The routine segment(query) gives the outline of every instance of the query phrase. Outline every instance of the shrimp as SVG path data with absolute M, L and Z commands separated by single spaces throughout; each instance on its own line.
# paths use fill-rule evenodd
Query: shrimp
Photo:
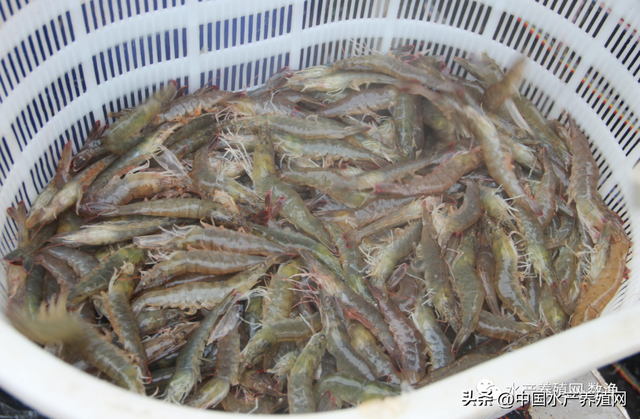
M 422 230 L 422 222 L 415 222 L 410 224 L 404 229 L 399 231 L 394 234 L 393 241 L 381 248 L 375 256 L 370 259 L 369 270 L 372 285 L 379 288 L 385 288 L 385 283 L 394 270 L 394 268 L 399 261 L 411 253 L 419 242 Z
M 115 273 L 107 293 L 102 293 L 104 303 L 108 316 L 110 322 L 124 349 L 132 353 L 137 357 L 138 363 L 144 377 L 149 381 L 150 377 L 146 352 L 141 342 L 138 324 L 131 308 L 130 301 L 133 292 L 138 271 L 133 265 L 129 264 L 124 266 L 120 271 Z
M 524 74 L 524 69 L 526 61 L 525 57 L 521 57 L 503 77 L 502 80 L 492 84 L 485 90 L 481 103 L 482 107 L 488 111 L 495 111 L 504 101 L 517 94 L 518 85 L 522 82 Z
M 338 314 L 336 303 L 333 299 L 325 294 L 320 296 L 325 318 L 324 325 L 327 329 L 326 333 L 327 339 L 327 351 L 334 356 L 338 370 L 357 377 L 363 377 L 371 381 L 375 381 L 376 377 L 369 365 L 352 346 L 348 333 Z
M 327 159 L 366 163 L 372 162 L 381 166 L 382 162 L 378 155 L 361 146 L 353 145 L 343 140 L 326 138 L 320 139 L 304 139 L 295 135 L 281 131 L 273 130 L 272 135 L 273 144 L 276 150 L 282 154 L 290 158 L 296 158 L 305 157 L 313 159 L 318 159 L 323 158 Z
M 161 173 L 155 172 L 131 172 L 121 179 L 117 177 L 112 180 L 102 189 L 102 193 L 96 202 L 118 206 L 124 205 L 135 199 L 151 198 L 157 194 L 173 189 L 188 189 L 188 185 L 172 176 L 167 176 Z
M 187 404 L 191 406 L 205 409 L 214 407 L 222 401 L 227 396 L 231 385 L 236 385 L 239 383 L 240 341 L 240 334 L 238 330 L 238 323 L 220 340 L 218 351 L 216 358 L 216 371 L 214 377 L 205 383 L 198 390 Z
M 345 169 L 303 168 L 294 170 L 283 170 L 279 172 L 278 177 L 284 182 L 295 185 L 305 185 L 323 192 L 350 208 L 356 208 L 367 204 L 373 198 L 370 194 L 359 191 L 340 188 L 336 188 L 334 185 L 342 180 L 344 176 L 343 173 L 361 172 L 356 168 Z
M 331 96 L 341 93 L 346 89 L 352 89 L 359 92 L 361 85 L 378 84 L 384 84 L 389 85 L 398 83 L 394 77 L 376 72 L 338 72 L 333 74 L 324 74 L 320 76 L 308 78 L 304 77 L 300 73 L 297 78 L 296 75 L 289 79 L 286 86 L 298 91 L 305 92 L 326 92 Z
M 497 316 L 501 315 L 494 284 L 495 270 L 495 261 L 492 248 L 487 236 L 486 227 L 481 223 L 482 227 L 479 232 L 479 243 L 476 256 L 476 275 L 482 282 L 485 292 L 485 300 L 492 314 Z
M 198 91 L 191 95 L 183 96 L 179 97 L 164 105 L 157 113 L 155 122 L 159 124 L 174 121 L 184 121 L 191 118 L 200 116 L 203 111 L 208 112 L 215 110 L 218 105 L 229 101 L 235 94 L 227 91 L 214 90 L 209 88 L 205 88 Z
M 267 288 L 267 297 L 263 302 L 263 322 L 268 325 L 278 321 L 288 319 L 291 312 L 293 301 L 293 288 L 295 280 L 294 276 L 300 273 L 300 269 L 303 265 L 301 259 L 295 259 L 289 263 L 280 265 L 277 272 L 272 276 Z
M 375 188 L 380 184 L 384 184 L 384 182 L 391 182 L 402 178 L 434 163 L 434 157 L 422 157 L 414 160 L 408 160 L 399 162 L 389 165 L 377 170 L 368 171 L 358 175 L 349 177 L 340 182 L 336 182 L 335 187 L 352 188 L 358 190 L 365 190 Z
M 69 247 L 91 246 L 108 245 L 133 239 L 135 237 L 155 233 L 164 228 L 169 228 L 175 225 L 179 220 L 174 218 L 142 217 L 134 216 L 122 221 L 114 221 L 82 226 L 81 230 L 57 234 L 50 239 L 55 244 L 63 244 Z
M 339 225 L 342 229 L 347 231 L 364 226 L 401 207 L 413 201 L 414 197 L 396 198 L 388 198 L 378 197 L 361 207 L 351 210 L 324 211 L 317 214 L 319 218 Z
M 400 386 L 391 384 L 373 381 L 367 381 L 360 377 L 344 372 L 337 372 L 326 376 L 319 380 L 314 388 L 314 392 L 316 399 L 320 399 L 326 392 L 336 399 L 336 406 L 340 407 L 344 402 L 354 406 L 367 401 L 372 400 L 395 396 L 400 394 Z
M 27 317 L 33 319 L 37 317 L 41 305 L 43 301 L 44 278 L 46 270 L 42 265 L 36 265 L 26 277 L 24 287 L 23 310 Z
M 123 169 L 138 165 L 151 158 L 158 150 L 160 145 L 164 144 L 176 130 L 183 125 L 176 122 L 176 124 L 166 124 L 161 126 L 156 130 L 146 135 L 134 146 L 119 157 L 105 170 L 100 173 L 92 184 L 87 196 L 89 201 L 99 201 L 99 198 L 102 193 L 102 188 L 118 174 L 122 173 Z M 111 156 L 106 159 L 115 157 Z
M 435 309 L 441 318 L 452 326 L 456 331 L 460 329 L 460 324 L 459 315 L 455 301 L 452 287 L 448 277 L 448 269 L 436 240 L 437 235 L 431 214 L 425 206 L 422 210 L 422 221 L 423 227 L 420 245 L 416 251 L 416 257 L 420 266 L 424 271 L 424 278 L 426 287 L 426 291 L 432 295 L 430 303 Z
M 452 264 L 451 269 L 455 287 L 460 299 L 461 311 L 461 326 L 453 343 L 452 350 L 456 353 L 462 345 L 476 328 L 485 298 L 485 291 L 481 281 L 477 276 L 475 272 L 476 252 L 476 239 L 474 230 L 469 230 L 463 237 L 458 251 L 459 255 Z
M 239 295 L 230 290 L 205 317 L 200 323 L 198 327 L 189 337 L 186 344 L 181 348 L 176 363 L 175 372 L 170 381 L 165 395 L 165 399 L 173 403 L 181 403 L 193 388 L 200 377 L 200 367 L 201 359 L 207 338 L 213 329 L 218 320 L 237 300 Z
M 395 369 L 388 355 L 379 347 L 376 339 L 372 333 L 364 326 L 358 322 L 351 322 L 348 327 L 351 345 L 371 367 L 373 371 L 378 379 L 384 378 L 392 384 L 400 384 L 401 380 L 399 374 Z
M 201 273 L 217 275 L 238 272 L 250 266 L 258 264 L 266 260 L 261 257 L 220 251 L 202 250 L 193 250 L 191 251 L 178 251 L 174 252 L 164 261 L 158 263 L 151 269 L 142 273 L 142 278 L 137 288 L 139 290 L 150 288 L 163 283 L 168 278 L 187 273 Z
M 35 199 L 29 211 L 29 217 L 44 210 L 48 206 L 55 195 L 71 180 L 69 175 L 72 156 L 73 156 L 73 142 L 69 141 L 63 148 L 54 178 L 46 186 Z
M 331 104 L 318 112 L 319 115 L 329 118 L 333 118 L 350 115 L 367 114 L 379 110 L 387 109 L 391 107 L 396 103 L 399 93 L 398 89 L 393 86 L 387 86 L 382 88 L 370 89 L 354 92 L 345 98 Z
M 498 227 L 489 223 L 491 234 L 492 247 L 496 264 L 496 272 L 494 282 L 495 288 L 498 295 L 504 306 L 517 314 L 521 321 L 528 322 L 537 322 L 537 316 L 524 294 L 523 288 L 520 282 L 518 273 L 518 254 L 512 240 Z
M 571 137 L 573 154 L 569 190 L 568 189 L 569 203 L 575 202 L 580 221 L 589 234 L 593 241 L 597 241 L 604 227 L 606 218 L 607 211 L 603 206 L 600 196 L 597 190 L 599 175 L 599 171 L 598 166 L 590 150 L 588 141 L 586 137 L 579 129 L 573 120 L 570 117 L 571 129 Z
M 542 215 L 539 219 L 541 225 L 544 230 L 555 215 L 556 209 L 556 183 L 555 172 L 554 172 L 550 162 L 547 149 L 543 148 L 541 152 L 541 159 L 544 169 L 544 174 L 537 188 L 535 195 L 535 199 L 542 211 Z
M 437 167 L 434 171 L 424 177 L 418 176 L 406 184 L 386 183 L 377 183 L 374 188 L 376 193 L 387 193 L 404 196 L 427 195 L 432 195 L 444 192 L 451 187 L 466 173 L 479 167 L 482 163 L 482 151 L 479 147 L 468 152 L 459 154 Z
M 301 255 L 307 264 L 314 273 L 315 278 L 323 289 L 327 294 L 336 298 L 338 304 L 346 315 L 348 317 L 358 321 L 370 330 L 388 351 L 395 367 L 399 370 L 401 369 L 400 353 L 387 324 L 378 309 L 348 287 L 317 261 L 313 257 L 307 250 L 300 250 Z
M 449 339 L 442 330 L 438 322 L 432 309 L 426 303 L 426 298 L 425 301 L 420 301 L 416 304 L 411 316 L 417 329 L 421 334 L 424 339 L 426 346 L 426 351 L 429 355 L 431 363 L 434 369 L 439 369 L 454 362 L 455 358 L 452 351 L 452 346 Z
M 514 230 L 515 226 L 516 210 L 505 200 L 500 196 L 499 189 L 494 189 L 486 187 L 480 184 L 480 203 L 482 208 L 495 223 L 502 225 L 510 230 Z
M 344 237 L 344 230 L 338 224 L 331 222 L 325 222 L 324 225 L 329 232 L 334 243 L 338 251 L 341 266 L 345 281 L 348 286 L 370 303 L 374 305 L 374 300 L 369 291 L 362 274 L 365 268 L 362 253 L 358 247 L 347 248 Z
M 391 296 L 401 310 L 406 313 L 412 311 L 417 301 L 420 289 L 419 285 L 416 279 L 419 277 L 415 264 L 413 262 L 410 267 L 405 271 L 401 269 L 400 279 L 397 284 L 397 287 L 390 287 L 391 279 L 387 281 L 387 290 L 390 291 Z M 392 276 L 396 275 L 396 271 Z
M 319 313 L 316 313 L 310 316 L 299 317 L 272 322 L 271 324 L 263 323 L 261 329 L 254 335 L 250 339 L 242 353 L 242 363 L 247 368 L 254 366 L 276 343 L 285 341 L 305 339 L 312 335 L 322 328 L 322 324 Z
M 56 234 L 79 230 L 82 222 L 82 220 L 79 215 L 75 213 L 72 209 L 68 209 L 58 216 L 58 223 L 56 231 Z
M 290 413 L 294 414 L 315 412 L 316 408 L 316 404 L 312 386 L 314 373 L 327 346 L 327 338 L 325 333 L 318 333 L 313 335 L 297 359 L 288 377 L 288 390 L 287 395 Z
M 396 146 L 398 153 L 408 159 L 414 159 L 416 154 L 416 142 L 414 136 L 414 115 L 416 108 L 416 97 L 406 93 L 400 93 L 397 97 L 393 112 Z
M 439 244 L 442 248 L 448 242 L 452 234 L 460 235 L 468 228 L 476 223 L 478 219 L 482 216 L 482 212 L 480 206 L 479 188 L 477 183 L 472 181 L 462 181 L 467 186 L 463 203 L 459 209 L 451 216 L 446 221 L 443 229 L 439 237 Z
M 214 202 L 193 198 L 176 198 L 172 199 L 165 199 L 153 201 L 144 201 L 117 207 L 103 204 L 99 204 L 91 208 L 104 217 L 136 215 L 167 217 L 172 217 L 202 219 L 210 219 L 215 222 L 231 228 L 236 228 L 243 226 L 250 228 L 246 222 L 225 208 L 220 204 Z
M 61 291 L 67 293 L 78 281 L 78 277 L 74 271 L 65 263 L 61 260 L 47 253 L 38 253 L 36 256 L 36 263 L 45 267 L 54 277 L 58 282 L 61 288 Z
M 558 333 L 566 328 L 569 318 L 564 312 L 563 308 L 554 295 L 552 286 L 548 286 L 547 284 L 542 284 L 542 290 L 540 298 L 539 309 L 540 314 L 547 324 L 553 333 Z
M 26 221 L 27 228 L 31 229 L 35 229 L 51 222 L 59 216 L 62 212 L 76 204 L 76 208 L 82 199 L 83 189 L 92 183 L 101 172 L 115 160 L 116 156 L 109 156 L 97 163 L 86 169 L 75 177 L 61 188 L 52 198 L 48 205 L 30 214 Z
M 557 282 L 556 272 L 552 263 L 550 255 L 545 245 L 544 234 L 538 218 L 535 217 L 525 209 L 516 204 L 516 208 L 519 215 L 516 219 L 517 225 L 525 241 L 528 257 L 531 261 L 534 270 L 539 276 L 543 280 L 550 286 Z
M 56 231 L 56 222 L 43 226 L 38 231 L 26 244 L 6 254 L 3 259 L 11 264 L 17 264 L 21 262 L 25 272 L 29 272 L 33 269 L 35 262 L 35 254 L 41 247 Z
M 136 316 L 136 320 L 138 327 L 140 337 L 150 335 L 160 330 L 174 325 L 183 322 L 187 316 L 182 310 L 176 309 L 165 309 L 163 310 L 143 311 Z
M 96 121 L 87 136 L 85 144 L 83 146 L 75 156 L 72 156 L 71 145 L 68 146 L 70 150 L 68 156 L 64 157 L 65 152 L 63 149 L 63 155 L 58 165 L 59 170 L 61 163 L 64 167 L 66 165 L 62 163 L 68 161 L 76 172 L 80 170 L 90 161 L 94 158 L 108 153 L 109 151 L 104 143 L 104 133 L 108 127 L 108 125 L 102 126 L 100 121 Z M 142 137 L 136 137 L 129 140 L 132 141 Z M 66 169 L 68 173 L 69 166 Z
M 40 251 L 39 254 L 47 253 L 63 261 L 72 268 L 76 275 L 80 277 L 86 276 L 94 268 L 100 263 L 97 258 L 89 254 L 76 249 L 74 249 L 64 246 L 51 246 Z
M 66 295 L 63 294 L 47 308 L 43 306 L 34 318 L 30 318 L 25 314 L 17 309 L 9 310 L 7 314 L 14 327 L 32 340 L 43 345 L 55 342 L 63 342 L 64 345 L 82 356 L 92 365 L 112 379 L 119 386 L 126 388 L 139 394 L 145 394 L 144 388 L 141 381 L 141 373 L 137 365 L 131 363 L 125 353 L 104 339 L 97 331 L 74 315 L 67 312 L 66 307 Z
M 175 94 L 177 90 L 177 83 L 172 81 L 164 88 L 159 90 L 144 103 L 132 109 L 128 109 L 123 117 L 119 118 L 115 123 L 108 128 L 104 135 L 104 144 L 111 154 L 122 155 L 134 145 L 127 141 L 130 137 L 138 133 L 147 125 L 152 122 L 161 109 L 161 106 L 169 101 Z
M 188 283 L 161 290 L 154 290 L 143 293 L 132 302 L 132 310 L 137 315 L 146 307 L 174 308 L 187 309 L 190 314 L 203 307 L 209 309 L 215 307 L 232 289 L 237 292 L 244 293 L 251 289 L 273 264 L 273 259 L 266 259 L 260 263 L 237 274 L 223 282 L 215 282 L 211 283 L 205 282 Z
M 343 276 L 342 268 L 340 262 L 328 248 L 307 236 L 303 234 L 287 229 L 273 229 L 257 225 L 252 225 L 253 233 L 262 236 L 268 240 L 282 247 L 286 250 L 294 251 L 299 253 L 303 249 L 311 253 L 318 260 L 335 274 L 339 276 Z
M 242 119 L 243 126 L 247 126 L 251 129 L 258 129 L 266 123 L 271 129 L 283 131 L 304 139 L 340 139 L 369 130 L 369 126 L 350 126 L 344 127 L 338 126 L 334 123 L 330 123 L 323 119 L 316 121 L 288 116 L 278 115 L 267 115 L 247 118 Z
M 380 311 L 388 325 L 390 330 L 399 349 L 403 369 L 400 375 L 411 384 L 418 382 L 424 375 L 426 370 L 426 361 L 423 354 L 426 350 L 425 341 L 413 322 L 409 320 L 390 297 L 386 291 L 371 285 L 370 287 L 371 291 L 379 305 Z
M 536 328 L 529 323 L 517 322 L 502 316 L 490 313 L 482 309 L 476 329 L 476 332 L 482 335 L 495 339 L 511 342 L 525 335 L 534 331 Z
M 347 242 L 346 246 L 350 248 L 361 243 L 363 238 L 376 233 L 405 223 L 412 220 L 419 218 L 421 213 L 421 205 L 423 205 L 424 199 L 417 199 L 403 207 L 401 207 L 385 216 L 361 228 L 347 232 L 344 236 L 344 238 Z
M 147 251 L 143 249 L 129 248 L 124 248 L 119 250 L 98 265 L 80 280 L 73 288 L 69 294 L 68 300 L 69 306 L 76 306 L 90 296 L 107 288 L 115 270 L 120 270 L 126 264 L 130 264 L 141 265 L 147 255 Z
M 285 250 L 280 246 L 266 239 L 252 235 L 242 233 L 221 227 L 210 227 L 204 228 L 195 226 L 190 228 L 185 232 L 167 233 L 154 236 L 141 237 L 134 239 L 134 243 L 141 247 L 168 247 L 182 250 L 195 249 L 203 249 L 255 255 L 268 256 L 274 254 L 285 253 Z
M 558 283 L 554 285 L 554 290 L 558 301 L 567 315 L 572 315 L 580 297 L 581 293 L 580 279 L 578 273 L 579 260 L 577 256 L 580 252 L 582 248 L 582 244 L 579 239 L 579 234 L 577 229 L 572 229 L 571 235 L 566 244 L 558 249 L 557 256 L 554 262 L 554 266 L 557 273 L 557 277 Z M 593 269 L 593 258 L 591 265 Z M 588 282 L 588 277 L 584 279 Z
M 613 241 L 608 260 L 594 284 L 588 287 L 586 292 L 579 302 L 571 320 L 571 327 L 577 326 L 584 322 L 598 317 L 616 293 L 626 273 L 626 261 L 629 250 L 630 244 L 624 235 L 617 236 L 613 235 L 611 240 Z
M 168 356 L 175 353 L 186 344 L 186 338 L 198 327 L 199 323 L 182 323 L 175 326 L 165 329 L 160 333 L 155 335 L 151 338 L 147 338 L 142 342 L 149 364 L 151 364 L 163 359 Z M 172 366 L 175 365 L 175 358 L 173 358 Z
M 392 57 L 378 54 L 373 55 L 355 56 L 335 62 L 333 68 L 340 70 L 374 71 L 400 79 L 410 81 L 416 81 L 434 90 L 450 91 L 454 90 L 450 82 L 438 71 L 432 68 L 427 67 L 421 68 L 414 67 Z

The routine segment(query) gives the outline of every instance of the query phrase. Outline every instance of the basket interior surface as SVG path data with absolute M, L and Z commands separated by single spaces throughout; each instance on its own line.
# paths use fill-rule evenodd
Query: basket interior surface
M 171 79 L 193 91 L 211 81 L 224 90 L 242 90 L 260 86 L 283 65 L 296 69 L 330 62 L 353 55 L 413 44 L 416 51 L 443 56 L 454 74 L 468 76 L 451 58 L 486 51 L 506 68 L 520 54 L 529 57 L 524 83 L 520 87 L 521 94 L 531 99 L 546 116 L 565 122 L 568 111 L 589 137 L 600 172 L 599 190 L 607 205 L 619 214 L 634 243 L 640 204 L 633 179 L 636 162 L 640 159 L 638 116 L 640 109 L 640 39 L 640 6 L 633 1 L 552 0 L 494 1 L 454 0 L 107 0 L 76 1 L 68 0 L 0 0 L 0 207 L 5 208 L 24 200 L 28 206 L 53 176 L 63 147 L 70 140 L 77 153 L 95 120 L 111 122 L 106 113 L 137 105 Z M 630 275 L 607 308 L 607 312 L 638 302 L 640 279 L 637 258 L 629 257 Z M 15 248 L 16 225 L 0 210 L 0 255 Z M 0 310 L 6 303 L 6 277 L 0 271 Z

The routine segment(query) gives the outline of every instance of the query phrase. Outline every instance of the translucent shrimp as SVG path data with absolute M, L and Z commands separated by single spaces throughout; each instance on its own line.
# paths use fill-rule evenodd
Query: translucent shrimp
M 211 112 L 219 105 L 225 104 L 225 102 L 232 98 L 234 94 L 232 92 L 216 90 L 209 88 L 204 88 L 191 95 L 187 95 L 179 97 L 164 105 L 158 112 L 156 118 L 156 123 L 162 123 L 170 121 L 184 121 L 191 118 L 200 116 L 202 112 Z
M 457 334 L 452 347 L 453 352 L 457 352 L 462 345 L 476 328 L 485 298 L 485 292 L 482 283 L 475 273 L 476 251 L 476 241 L 475 232 L 472 228 L 464 234 L 459 248 L 458 249 L 459 254 L 451 265 L 452 275 L 454 279 L 454 285 L 460 299 L 461 313 L 461 327 Z
M 400 386 L 386 383 L 365 380 L 360 377 L 343 372 L 337 372 L 324 377 L 315 385 L 314 390 L 316 399 L 320 399 L 325 393 L 329 393 L 335 400 L 336 406 L 340 407 L 344 402 L 354 406 L 366 401 L 395 396 L 400 394 Z
M 482 163 L 482 151 L 479 147 L 468 152 L 459 154 L 439 166 L 431 173 L 423 177 L 416 176 L 413 180 L 404 184 L 388 183 L 379 183 L 375 185 L 375 193 L 387 193 L 404 196 L 427 195 L 432 195 L 442 193 L 451 187 L 466 173 L 479 167 Z
M 69 295 L 68 303 L 72 306 L 77 305 L 83 301 L 89 296 L 101 291 L 106 290 L 113 275 L 115 270 L 119 270 L 126 264 L 130 264 L 141 265 L 147 255 L 147 251 L 143 249 L 129 248 L 123 248 L 118 251 L 95 267 L 90 273 L 83 277 L 79 283 L 74 286 Z
M 173 403 L 181 403 L 200 379 L 200 364 L 205 344 L 208 337 L 221 315 L 227 311 L 236 301 L 239 295 L 231 291 L 210 311 L 200 323 L 199 327 L 190 335 L 185 346 L 181 347 L 176 364 L 175 372 L 170 381 L 165 395 L 165 399 Z
M 442 330 L 438 322 L 432 309 L 426 303 L 426 301 L 420 301 L 416 305 L 412 314 L 412 319 L 424 339 L 426 346 L 426 351 L 429 355 L 431 363 L 434 369 L 439 369 L 454 362 L 455 358 L 452 351 L 452 346 L 449 339 Z
M 160 111 L 162 105 L 168 102 L 175 94 L 177 90 L 177 82 L 171 81 L 165 88 L 160 89 L 143 104 L 131 109 L 126 110 L 124 116 L 120 117 L 114 124 L 109 127 L 105 133 L 104 144 L 111 153 L 121 155 L 130 149 L 133 143 L 126 141 L 128 138 L 140 132 L 140 130 L 152 121 Z
M 477 183 L 472 181 L 462 181 L 467 187 L 464 195 L 464 199 L 463 203 L 457 211 L 446 220 L 444 227 L 439 237 L 439 244 L 442 248 L 448 242 L 452 234 L 460 235 L 464 231 L 476 223 L 478 219 L 482 216 L 479 188 Z
M 166 276 L 181 274 L 190 268 L 194 271 L 200 270 L 207 273 L 228 273 L 237 272 L 249 266 L 253 266 L 223 282 L 205 283 L 188 283 L 169 288 L 164 290 L 148 291 L 139 296 L 133 303 L 134 312 L 138 313 L 146 306 L 187 308 L 194 310 L 202 307 L 209 308 L 219 302 L 221 295 L 234 286 L 245 291 L 251 288 L 273 263 L 273 258 L 266 259 L 257 257 L 220 252 L 204 251 L 194 251 L 190 252 L 178 252 L 168 261 L 157 264 L 147 274 L 143 274 L 139 287 L 143 288 L 155 281 L 162 282 Z M 166 263 L 163 267 L 159 267 L 162 263 Z
M 294 414 L 315 412 L 316 408 L 316 404 L 312 386 L 314 373 L 326 348 L 327 340 L 325 333 L 318 333 L 313 335 L 297 359 L 288 377 L 288 389 L 287 394 L 290 412 Z
M 150 270 L 146 271 L 142 274 L 142 278 L 137 288 L 139 290 L 149 288 L 161 284 L 167 279 L 179 275 L 189 273 L 224 274 L 238 272 L 248 267 L 262 262 L 264 258 L 256 256 L 219 251 L 203 250 L 194 250 L 190 251 L 177 251 L 172 253 L 167 259 L 156 264 Z
M 393 271 L 399 261 L 410 254 L 418 243 L 420 239 L 422 230 L 422 223 L 417 221 L 410 224 L 403 229 L 396 232 L 393 236 L 393 240 L 385 246 L 380 248 L 374 256 L 370 258 L 369 269 L 372 285 L 379 288 L 386 288 L 385 283 Z
M 534 331 L 536 327 L 529 323 L 517 322 L 502 316 L 490 313 L 483 310 L 481 311 L 476 331 L 481 335 L 509 342 L 511 342 L 525 335 Z

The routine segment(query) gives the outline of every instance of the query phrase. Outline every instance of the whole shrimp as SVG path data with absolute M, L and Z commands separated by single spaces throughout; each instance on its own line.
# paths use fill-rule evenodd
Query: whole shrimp
M 369 266 L 369 273 L 371 276 L 371 284 L 376 287 L 381 288 L 385 288 L 385 283 L 393 271 L 399 261 L 410 254 L 418 243 L 420 239 L 422 230 L 422 222 L 416 221 L 394 234 L 393 239 L 390 243 L 380 249 L 371 259 Z
M 349 288 L 316 260 L 311 253 L 305 250 L 300 250 L 301 255 L 307 264 L 315 274 L 315 278 L 323 289 L 331 296 L 335 298 L 347 317 L 358 321 L 370 330 L 388 351 L 391 359 L 397 369 L 401 371 L 401 355 L 388 326 L 377 308 L 369 303 L 362 297 Z
M 612 235 L 613 243 L 608 260 L 594 284 L 588 287 L 586 293 L 580 300 L 571 319 L 571 327 L 577 326 L 584 322 L 598 317 L 616 293 L 626 273 L 626 261 L 629 250 L 630 244 L 624 235 Z
M 337 369 L 351 375 L 359 377 L 363 377 L 371 381 L 375 381 L 376 377 L 369 365 L 353 347 L 350 340 L 347 330 L 339 316 L 337 305 L 331 297 L 321 294 L 320 296 L 324 312 L 325 320 L 324 325 L 327 329 L 326 333 L 327 339 L 327 350 L 336 360 Z
M 150 201 L 145 201 L 124 205 L 118 207 L 106 204 L 97 204 L 89 208 L 105 217 L 136 215 L 166 217 L 205 219 L 210 219 L 215 222 L 233 228 L 237 228 L 243 226 L 250 228 L 247 223 L 243 219 L 229 211 L 220 204 L 214 202 L 193 198 L 175 198 Z
M 264 258 L 256 256 L 226 252 L 221 251 L 201 250 L 194 250 L 190 251 L 178 251 L 174 252 L 164 261 L 158 263 L 151 269 L 143 273 L 141 281 L 137 288 L 139 290 L 152 287 L 160 284 L 168 278 L 187 273 L 203 273 L 216 275 L 237 272 L 248 267 L 262 262 Z
M 409 320 L 386 291 L 372 285 L 370 288 L 379 305 L 381 313 L 386 321 L 398 347 L 403 368 L 400 375 L 411 384 L 417 383 L 424 375 L 426 371 L 426 361 L 423 354 L 426 350 L 426 346 L 423 337 L 417 329 L 414 323 Z
M 375 192 L 379 194 L 386 193 L 405 196 L 424 195 L 431 195 L 441 193 L 453 186 L 464 174 L 479 167 L 483 163 L 482 151 L 479 147 L 468 152 L 459 154 L 439 166 L 431 173 L 423 177 L 417 176 L 409 182 L 404 184 L 388 183 L 379 183 L 375 184 Z
M 362 356 L 374 370 L 376 377 L 387 377 L 390 383 L 399 385 L 401 381 L 398 373 L 395 369 L 389 357 L 378 345 L 376 338 L 368 329 L 358 322 L 351 322 L 348 327 L 348 331 L 352 347 Z
M 319 399 L 326 394 L 330 395 L 335 401 L 336 407 L 340 408 L 344 402 L 354 406 L 369 400 L 381 399 L 394 396 L 400 394 L 400 386 L 381 382 L 372 381 L 368 381 L 360 377 L 344 372 L 338 372 L 322 377 L 314 387 L 314 392 L 317 399 Z
M 433 218 L 427 208 L 423 206 L 422 213 L 422 222 L 423 226 L 420 244 L 420 246 L 416 251 L 417 262 L 424 271 L 424 277 L 426 288 L 432 295 L 431 303 L 441 318 L 453 327 L 454 330 L 460 330 L 460 325 L 459 314 L 457 308 L 451 283 L 448 277 L 448 269 L 436 240 L 437 233 L 433 223 Z
M 485 298 L 485 292 L 482 283 L 475 273 L 476 251 L 476 239 L 474 229 L 470 229 L 463 237 L 460 246 L 458 250 L 459 254 L 451 265 L 452 275 L 454 279 L 454 285 L 460 298 L 461 312 L 461 327 L 457 334 L 452 347 L 453 352 L 457 352 L 462 345 L 476 328 Z
M 119 250 L 94 268 L 75 285 L 69 294 L 68 303 L 72 306 L 79 304 L 91 295 L 104 290 L 108 287 L 115 270 L 120 270 L 126 264 L 132 264 L 141 265 L 147 255 L 146 249 L 124 248 Z
M 168 102 L 175 94 L 177 90 L 177 83 L 173 80 L 164 88 L 159 90 L 144 103 L 132 109 L 127 110 L 124 115 L 117 120 L 114 124 L 109 127 L 105 133 L 104 144 L 109 151 L 114 154 L 121 155 L 128 151 L 134 145 L 127 140 L 132 136 L 136 134 L 154 119 L 160 111 L 162 105 Z
M 424 339 L 426 346 L 426 350 L 429 355 L 431 363 L 434 369 L 441 368 L 454 362 L 455 358 L 452 351 L 452 346 L 450 341 L 441 328 L 433 310 L 429 306 L 425 298 L 421 298 L 416 305 L 412 314 L 412 318 L 418 331 L 419 331 Z
M 287 395 L 290 412 L 294 414 L 303 413 L 311 413 L 316 411 L 316 404 L 312 386 L 314 373 L 326 348 L 327 340 L 325 333 L 321 332 L 313 335 L 297 359 L 288 377 L 288 388 Z
M 191 314 L 203 307 L 209 309 L 215 307 L 232 289 L 243 294 L 251 289 L 273 264 L 274 260 L 269 258 L 245 270 L 222 282 L 199 282 L 182 284 L 167 289 L 147 291 L 138 296 L 132 303 L 132 309 L 137 316 L 145 307 L 176 308 L 186 309 Z
M 198 327 L 189 337 L 185 346 L 181 347 L 176 364 L 175 372 L 170 381 L 165 395 L 165 399 L 173 403 L 181 403 L 193 388 L 200 377 L 200 364 L 205 344 L 208 337 L 221 315 L 227 311 L 236 301 L 239 295 L 231 291 L 214 307 L 200 323 Z
M 394 86 L 386 86 L 386 87 L 353 92 L 348 96 L 320 110 L 319 115 L 330 118 L 338 117 L 356 114 L 366 114 L 374 111 L 387 109 L 395 105 L 399 92 Z
M 179 97 L 164 105 L 158 110 L 155 122 L 160 124 L 171 121 L 176 121 L 183 122 L 190 118 L 199 117 L 203 111 L 210 112 L 216 109 L 218 105 L 223 104 L 234 96 L 234 92 L 222 91 L 209 88 L 203 88 L 193 94 Z
M 512 240 L 498 227 L 489 223 L 491 234 L 492 247 L 496 263 L 495 289 L 504 306 L 513 311 L 517 314 L 521 321 L 526 322 L 537 322 L 537 316 L 524 294 L 519 278 L 518 272 L 518 254 Z
M 575 202 L 580 221 L 590 235 L 594 242 L 597 241 L 605 225 L 605 214 L 608 212 L 604 208 L 599 194 L 597 189 L 598 185 L 599 171 L 598 166 L 590 150 L 588 141 L 586 137 L 579 129 L 571 117 L 570 119 L 571 127 L 572 153 L 573 151 L 569 191 L 568 189 L 569 203 Z
M 511 342 L 525 335 L 534 331 L 536 328 L 529 323 L 517 322 L 511 319 L 482 310 L 480 313 L 478 324 L 475 330 L 481 335 L 509 342 Z

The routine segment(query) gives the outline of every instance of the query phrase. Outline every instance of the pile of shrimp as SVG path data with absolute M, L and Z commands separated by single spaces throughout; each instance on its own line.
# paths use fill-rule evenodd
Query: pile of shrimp
M 135 108 L 112 114 L 116 122 L 106 128 L 97 121 L 83 148 L 73 157 L 70 143 L 65 147 L 56 175 L 28 209 L 23 202 L 7 210 L 17 225 L 17 248 L 3 257 L 8 264 L 9 319 L 20 332 L 76 367 L 137 393 L 195 407 L 247 413 L 298 413 L 333 410 L 400 394 L 401 386 L 419 388 L 473 366 L 599 316 L 628 274 L 625 264 L 630 245 L 620 218 L 605 206 L 597 190 L 599 172 L 587 139 L 569 116 L 568 126 L 545 118 L 528 99 L 518 95 L 526 60 L 520 59 L 505 73 L 486 53 L 474 59 L 453 59 L 473 76 L 473 81 L 451 75 L 442 57 L 412 54 L 409 46 L 388 53 L 357 56 L 296 72 L 281 69 L 261 88 L 244 93 L 225 92 L 210 86 L 188 95 L 172 81 Z

